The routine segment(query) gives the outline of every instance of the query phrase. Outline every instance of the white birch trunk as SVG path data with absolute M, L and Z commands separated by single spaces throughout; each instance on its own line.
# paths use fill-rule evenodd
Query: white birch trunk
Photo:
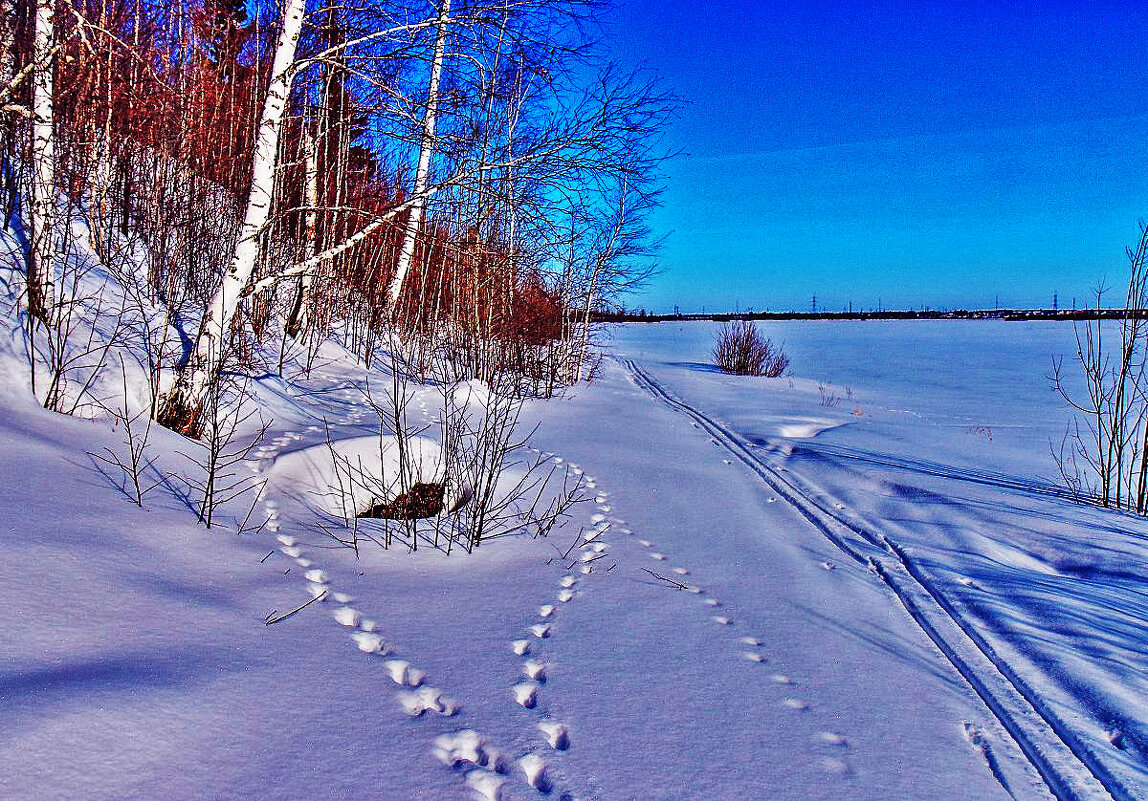
M 418 233 L 424 214 L 431 157 L 434 147 L 439 87 L 447 33 L 447 24 L 452 0 L 441 0 L 437 22 L 437 31 L 429 84 L 427 105 L 424 117 L 418 164 L 415 177 L 414 196 L 415 201 L 405 230 L 403 243 L 396 266 L 396 271 L 387 288 L 387 303 L 392 318 L 397 312 L 397 302 L 412 261 Z
M 260 240 L 272 206 L 279 140 L 286 106 L 294 74 L 293 67 L 305 13 L 305 0 L 287 0 L 284 10 L 283 26 L 275 52 L 270 82 L 260 122 L 253 162 L 251 187 L 244 220 L 239 231 L 231 264 L 211 301 L 201 324 L 193 356 L 167 397 L 160 415 L 161 421 L 183 429 L 188 427 L 187 415 L 195 416 L 221 366 L 224 347 L 239 302 L 252 277 L 259 252 Z
M 304 251 L 307 258 L 314 256 L 318 250 L 316 233 L 317 225 L 317 210 L 319 202 L 318 157 L 317 142 L 309 123 L 305 128 L 306 165 L 305 172 L 305 202 L 306 206 L 304 232 Z M 301 275 L 297 295 L 286 325 L 286 331 L 289 336 L 295 338 L 308 327 L 308 308 L 315 273 L 309 270 Z
M 55 0 L 37 0 L 34 27 L 33 63 L 38 64 L 33 76 L 33 114 L 31 152 L 32 170 L 32 231 L 31 264 L 28 273 L 28 302 L 30 313 L 48 323 L 54 303 L 54 273 L 56 205 L 54 134 L 54 60 L 51 55 L 55 37 Z

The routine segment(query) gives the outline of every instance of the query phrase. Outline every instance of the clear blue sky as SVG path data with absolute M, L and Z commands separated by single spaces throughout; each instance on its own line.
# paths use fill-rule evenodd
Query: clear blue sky
M 659 259 L 665 272 L 626 304 L 651 310 L 808 309 L 813 293 L 824 308 L 862 307 L 966 307 L 1050 305 L 1057 290 L 1061 304 L 1082 303 L 1100 277 L 1119 287 L 1124 275 L 1124 248 L 1138 237 L 1137 222 L 1148 212 L 1148 2 L 863 2 L 618 0 L 610 33 L 620 58 L 646 63 L 686 104 L 669 134 L 670 144 L 686 153 L 668 165 L 669 188 L 654 224 L 669 237 Z

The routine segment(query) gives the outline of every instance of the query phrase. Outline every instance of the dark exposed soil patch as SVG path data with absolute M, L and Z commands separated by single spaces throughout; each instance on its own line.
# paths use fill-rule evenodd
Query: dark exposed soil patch
M 444 491 L 444 483 L 416 483 L 406 492 L 399 495 L 390 502 L 383 504 L 376 504 L 357 516 L 361 518 L 397 519 L 408 520 L 431 517 L 440 513 L 443 507 Z

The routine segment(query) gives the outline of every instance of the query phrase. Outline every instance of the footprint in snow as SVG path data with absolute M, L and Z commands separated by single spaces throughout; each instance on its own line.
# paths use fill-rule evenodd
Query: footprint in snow
M 645 547 L 650 547 L 654 544 L 650 541 L 645 539 L 638 539 L 639 544 Z
M 690 574 L 690 571 L 688 569 L 680 567 L 676 567 L 672 569 L 674 573 L 681 576 L 685 576 Z
M 714 616 L 710 619 L 722 626 L 727 626 L 732 625 L 733 621 L 732 618 L 725 616 Z
M 465 783 L 475 792 L 476 798 L 480 801 L 502 801 L 502 789 L 507 780 L 496 773 L 479 769 L 466 774 Z
M 705 606 L 711 607 L 715 608 L 721 606 L 721 602 L 719 600 L 712 598 L 708 598 L 703 601 Z
M 358 611 L 348 606 L 343 606 L 333 611 L 333 617 L 339 624 L 349 627 L 357 627 L 360 621 L 360 615 Z
M 765 644 L 762 640 L 758 638 L 750 636 L 747 636 L 739 638 L 739 642 L 748 645 L 756 647 Z
M 436 758 L 449 767 L 457 767 L 465 762 L 478 767 L 497 766 L 491 764 L 498 762 L 494 758 L 486 738 L 474 730 L 466 729 L 439 736 L 432 742 L 432 752 Z
M 665 561 L 667 557 L 659 552 L 653 552 L 648 555 L 652 558 L 657 561 Z
M 548 793 L 552 787 L 546 773 L 547 767 L 545 762 L 540 756 L 533 754 L 528 754 L 518 759 L 518 763 L 528 784 L 543 793 Z
M 524 682 L 514 685 L 511 689 L 515 702 L 527 709 L 532 709 L 536 707 L 537 703 L 537 692 L 539 688 L 539 684 L 535 682 Z
M 558 593 L 557 597 L 560 602 L 567 603 L 575 597 L 575 593 L 570 589 L 563 589 Z
M 818 741 L 831 746 L 840 747 L 848 747 L 848 742 L 846 738 L 839 734 L 827 731 L 817 732 L 815 737 Z
M 749 661 L 757 663 L 764 663 L 767 661 L 767 657 L 763 653 L 751 651 L 747 651 L 743 653 L 743 658 Z
M 567 575 L 561 579 L 559 583 L 560 587 L 568 589 L 576 585 L 577 583 L 577 578 L 571 575 Z
M 794 683 L 790 677 L 782 674 L 771 674 L 770 678 L 774 682 L 779 684 L 792 686 Z
M 553 615 L 556 610 L 556 607 L 550 604 L 547 604 L 540 607 L 539 612 L 540 617 L 545 618 L 549 618 Z
M 297 558 L 301 556 L 304 550 L 297 546 L 282 546 L 279 551 L 292 558 Z
M 530 627 L 529 630 L 536 638 L 545 639 L 550 637 L 551 629 L 550 624 L 535 624 Z
M 511 646 L 513 651 L 516 655 L 523 656 L 530 653 L 530 641 L 526 639 L 521 639 L 512 641 Z
M 310 559 L 300 557 L 295 559 L 296 564 L 301 567 L 306 568 L 310 568 L 313 564 Z
M 397 697 L 401 706 L 406 713 L 412 717 L 420 717 L 427 712 L 432 712 L 448 718 L 458 713 L 458 705 L 438 690 L 430 687 L 423 686 L 416 690 L 407 692 L 400 692 Z
M 526 677 L 532 681 L 542 684 L 546 683 L 547 673 L 547 665 L 539 661 L 532 659 L 527 659 L 523 665 L 523 672 Z
M 787 698 L 782 703 L 782 705 L 789 709 L 796 711 L 806 711 L 810 710 L 810 706 L 808 702 L 797 698 Z
M 542 733 L 550 747 L 556 750 L 564 751 L 570 748 L 570 740 L 568 730 L 564 724 L 554 721 L 544 721 L 539 723 L 537 727 Z
M 412 666 L 407 660 L 394 659 L 385 661 L 383 665 L 391 679 L 398 685 L 413 688 L 419 688 L 425 680 L 426 676 L 425 672 Z
M 847 775 L 851 772 L 848 766 L 843 760 L 833 757 L 827 757 L 820 760 L 821 767 L 828 773 L 834 775 L 843 776 Z
M 375 633 L 367 631 L 355 631 L 351 636 L 360 651 L 370 654 L 385 654 L 387 651 L 386 646 L 381 636 Z

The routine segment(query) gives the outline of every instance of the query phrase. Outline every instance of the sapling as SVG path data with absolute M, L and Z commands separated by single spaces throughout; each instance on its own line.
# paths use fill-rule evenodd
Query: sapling
M 154 457 L 149 456 L 149 439 L 153 423 L 149 409 L 144 409 L 133 414 L 129 411 L 127 371 L 121 356 L 121 371 L 123 378 L 123 405 L 106 408 L 116 427 L 121 428 L 127 450 L 126 456 L 122 457 L 110 448 L 104 448 L 106 454 L 89 452 L 89 456 L 119 470 L 124 480 L 123 485 L 118 481 L 112 481 L 141 508 L 144 497 L 164 481 L 164 477 L 160 474 L 153 480 L 145 479 L 145 472 L 154 471 Z M 144 422 L 140 431 L 141 417 Z

